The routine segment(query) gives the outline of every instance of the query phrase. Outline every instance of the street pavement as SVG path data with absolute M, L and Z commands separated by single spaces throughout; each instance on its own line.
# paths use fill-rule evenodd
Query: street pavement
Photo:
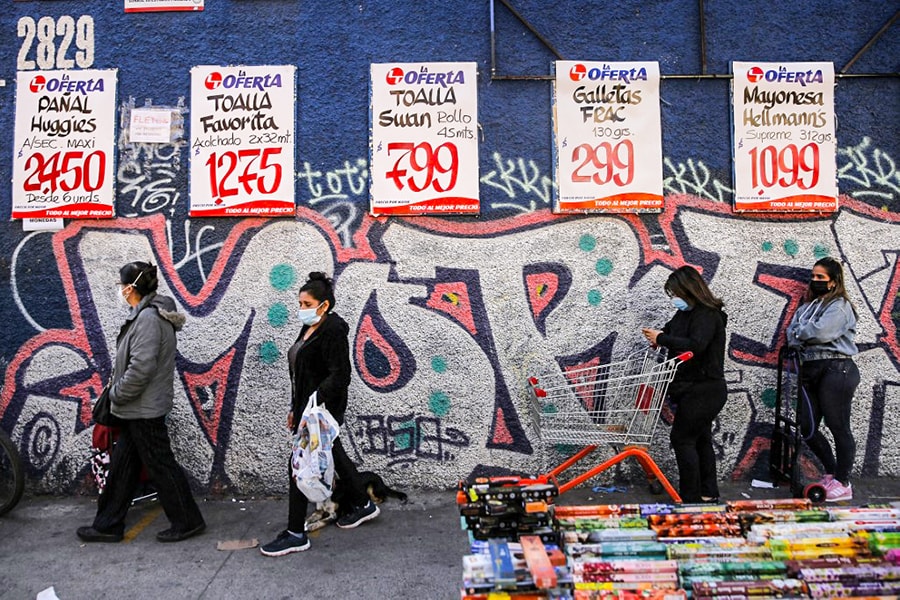
M 393 499 L 381 505 L 381 516 L 355 529 L 344 530 L 331 526 L 312 533 L 310 550 L 277 558 L 263 557 L 257 548 L 226 551 L 217 550 L 218 541 L 257 539 L 265 544 L 286 526 L 287 497 L 198 499 L 209 527 L 203 534 L 177 544 L 158 543 L 154 535 L 169 525 L 157 502 L 141 502 L 128 514 L 126 540 L 117 544 L 84 544 L 74 535 L 77 527 L 90 524 L 96 507 L 94 497 L 26 496 L 12 512 L 0 519 L 0 599 L 29 600 L 51 587 L 59 600 L 129 599 L 335 599 L 459 599 L 462 556 L 468 552 L 467 533 L 461 530 L 454 491 L 407 490 L 411 499 L 404 505 Z M 652 496 L 643 485 L 620 484 L 594 489 L 588 486 L 569 491 L 558 499 L 559 504 L 599 504 L 668 501 L 666 496 Z M 900 502 L 900 481 L 886 479 L 854 480 L 854 500 L 844 505 Z M 750 482 L 722 483 L 722 500 L 782 498 L 790 496 L 786 488 L 765 489 L 751 486 Z

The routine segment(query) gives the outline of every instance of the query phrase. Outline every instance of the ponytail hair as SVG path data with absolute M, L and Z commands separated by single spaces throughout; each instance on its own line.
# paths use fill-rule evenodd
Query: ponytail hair
M 137 261 L 126 264 L 119 270 L 120 282 L 124 285 L 131 285 L 138 294 L 143 297 L 157 290 L 158 286 L 157 266 L 150 263 Z

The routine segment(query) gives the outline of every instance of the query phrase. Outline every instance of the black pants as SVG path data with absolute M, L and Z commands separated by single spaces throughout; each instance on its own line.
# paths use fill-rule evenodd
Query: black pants
M 186 531 L 194 528 L 205 522 L 191 493 L 186 476 L 174 457 L 164 417 L 123 421 L 120 434 L 112 453 L 106 487 L 99 497 L 97 513 L 93 525 L 95 529 L 106 532 L 124 533 L 125 518 L 139 483 L 142 466 L 146 466 L 149 478 L 158 493 L 158 499 L 173 528 L 179 531 Z
M 860 381 L 860 375 L 856 364 L 851 358 L 807 361 L 802 365 L 802 380 L 809 402 L 809 411 L 805 406 L 802 415 L 801 432 L 807 440 L 807 445 L 820 460 L 827 474 L 831 474 L 843 484 L 848 484 L 855 457 L 856 448 L 850 425 L 851 406 L 854 393 Z M 836 456 L 824 435 L 818 428 L 823 418 L 834 439 Z
M 679 493 L 684 503 L 699 503 L 702 497 L 719 497 L 715 453 L 712 442 L 712 424 L 724 406 L 727 399 L 727 388 L 724 380 L 707 380 L 707 381 L 684 383 L 677 385 L 673 382 L 672 400 L 676 405 L 675 415 L 670 437 L 679 471 Z
M 340 480 L 339 484 L 348 494 L 348 498 L 354 507 L 360 507 L 366 504 L 369 498 L 367 493 L 359 483 L 359 475 L 356 467 L 343 448 L 339 438 L 334 440 L 332 451 L 335 464 L 335 473 Z M 295 533 L 304 532 L 309 502 L 307 498 L 297 487 L 293 479 L 289 459 L 289 507 L 288 530 Z

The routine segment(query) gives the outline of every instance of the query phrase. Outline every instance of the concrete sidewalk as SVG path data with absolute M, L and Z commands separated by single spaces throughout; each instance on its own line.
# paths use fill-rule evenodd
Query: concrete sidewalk
M 217 541 L 257 539 L 262 543 L 270 541 L 286 525 L 287 505 L 285 498 L 204 500 L 200 505 L 209 526 L 204 534 L 177 544 L 160 544 L 154 534 L 169 525 L 156 502 L 138 504 L 129 514 L 126 540 L 118 544 L 84 544 L 75 536 L 76 527 L 90 524 L 96 507 L 93 497 L 27 497 L 11 513 L 0 519 L 0 599 L 33 600 L 40 591 L 52 586 L 60 600 L 107 598 L 161 599 L 267 599 L 271 598 L 444 599 L 459 598 L 462 556 L 468 552 L 467 534 L 460 529 L 454 491 L 410 491 L 410 502 L 404 505 L 394 500 L 382 505 L 381 517 L 350 531 L 331 526 L 312 533 L 310 550 L 278 558 L 263 557 L 257 549 L 217 551 Z M 667 496 L 653 496 L 645 488 L 626 485 L 624 491 L 593 491 L 589 486 L 568 492 L 558 499 L 560 504 L 597 504 L 668 501 Z M 879 479 L 854 481 L 854 505 L 900 501 L 900 481 Z M 722 484 L 722 500 L 781 498 L 790 496 L 786 488 L 764 489 L 743 482 Z

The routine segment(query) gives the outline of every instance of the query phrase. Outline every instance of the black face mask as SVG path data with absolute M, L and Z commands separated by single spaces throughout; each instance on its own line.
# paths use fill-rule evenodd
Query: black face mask
M 828 281 L 818 280 L 814 280 L 810 282 L 810 288 L 814 296 L 817 297 L 821 296 L 825 294 L 829 291 L 828 287 L 829 283 Z

